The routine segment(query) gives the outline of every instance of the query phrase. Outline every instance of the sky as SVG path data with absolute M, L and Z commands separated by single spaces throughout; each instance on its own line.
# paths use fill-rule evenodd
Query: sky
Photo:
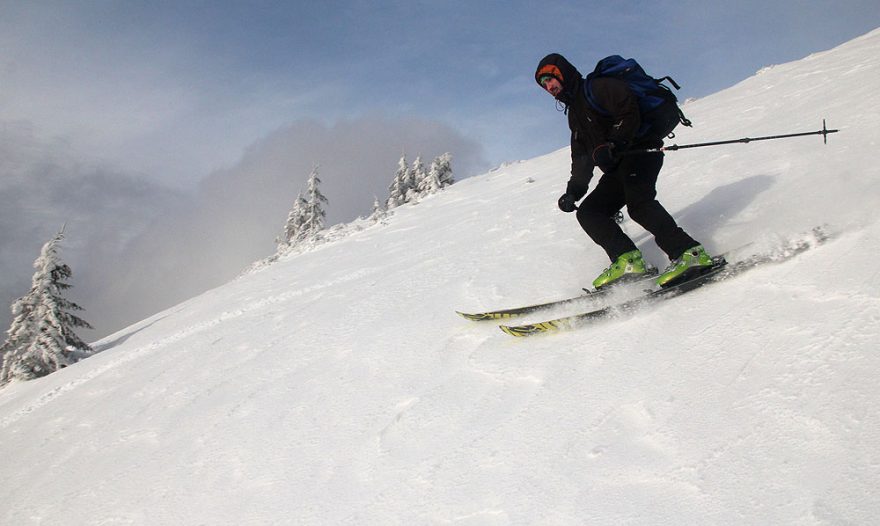
M 314 164 L 319 164 L 330 225 L 369 213 L 375 195 L 383 200 L 400 156 L 431 158 L 449 150 L 459 180 L 505 163 L 530 158 L 567 146 L 568 133 L 561 115 L 531 77 L 538 60 L 549 52 L 562 52 L 586 74 L 600 57 L 613 53 L 635 57 L 657 76 L 670 74 L 682 85 L 681 98 L 699 98 L 736 84 L 767 65 L 784 63 L 830 48 L 880 26 L 876 1 L 822 2 L 550 2 L 422 2 L 418 1 L 230 2 L 0 1 L 0 269 L 0 303 L 9 303 L 26 292 L 39 247 L 66 223 L 67 239 L 61 250 L 74 272 L 72 296 L 80 302 L 99 336 L 235 276 L 248 263 L 271 253 L 288 211 Z M 167 268 L 185 268 L 170 277 Z

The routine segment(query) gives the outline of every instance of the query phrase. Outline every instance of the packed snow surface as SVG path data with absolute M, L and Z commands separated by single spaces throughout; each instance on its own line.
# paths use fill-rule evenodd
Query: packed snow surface
M 303 253 L 289 255 L 95 343 L 102 353 L 42 379 L 0 389 L 0 523 L 57 525 L 430 524 L 493 525 L 875 524 L 880 513 L 880 411 L 880 266 L 880 171 L 877 160 L 880 110 L 880 29 L 833 50 L 763 70 L 753 78 L 683 108 L 696 126 L 678 130 L 677 144 L 818 130 L 823 118 L 840 131 L 824 144 L 820 136 L 670 152 L 659 185 L 661 201 L 711 253 L 729 252 L 731 261 L 813 240 L 816 226 L 830 239 L 792 258 L 765 266 L 641 311 L 551 335 L 512 339 L 491 323 L 472 323 L 454 314 L 572 296 L 608 264 L 603 252 L 582 233 L 574 217 L 555 208 L 569 175 L 569 148 L 468 179 L 384 219 Z M 639 226 L 628 220 L 624 226 L 653 264 L 663 267 L 667 259 Z M 573 311 L 571 307 L 526 318 L 533 321 Z

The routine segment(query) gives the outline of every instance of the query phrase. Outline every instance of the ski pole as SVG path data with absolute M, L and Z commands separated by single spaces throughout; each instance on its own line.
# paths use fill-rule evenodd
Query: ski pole
M 768 140 L 796 137 L 815 135 L 822 135 L 824 143 L 827 144 L 827 134 L 840 132 L 838 129 L 827 129 L 824 118 L 822 130 L 807 132 L 768 136 L 756 137 L 747 137 L 738 139 L 700 143 L 680 145 L 675 144 L 664 147 L 622 152 L 624 156 L 630 154 L 653 153 L 692 148 L 704 147 L 721 145 L 739 143 L 745 143 Z

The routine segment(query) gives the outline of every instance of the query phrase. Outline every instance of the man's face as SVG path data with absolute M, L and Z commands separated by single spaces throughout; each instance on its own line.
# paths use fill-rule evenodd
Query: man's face
M 560 82 L 556 78 L 551 76 L 552 77 L 545 77 L 542 83 L 542 87 L 548 92 L 556 98 L 562 91 L 562 86 Z

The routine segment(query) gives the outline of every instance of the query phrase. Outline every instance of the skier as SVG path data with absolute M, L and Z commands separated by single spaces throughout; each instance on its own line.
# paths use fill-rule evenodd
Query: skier
M 625 204 L 631 218 L 653 235 L 658 246 L 669 256 L 670 264 L 656 279 L 658 286 L 669 286 L 698 275 L 713 265 L 712 258 L 699 243 L 687 234 L 656 199 L 656 183 L 664 158 L 663 152 L 622 156 L 627 149 L 660 148 L 663 137 L 637 136 L 641 121 L 637 99 L 625 82 L 614 78 L 601 77 L 590 80 L 593 96 L 610 115 L 604 116 L 595 110 L 587 100 L 584 91 L 585 80 L 574 66 L 560 54 L 552 53 L 541 59 L 535 74 L 537 83 L 564 106 L 571 132 L 571 176 L 565 192 L 558 200 L 558 207 L 565 213 L 575 212 L 581 226 L 591 239 L 605 250 L 612 263 L 592 282 L 596 289 L 645 275 L 648 269 L 641 253 L 614 219 Z M 577 207 L 576 202 L 585 197 L 595 166 L 604 172 L 594 190 Z

